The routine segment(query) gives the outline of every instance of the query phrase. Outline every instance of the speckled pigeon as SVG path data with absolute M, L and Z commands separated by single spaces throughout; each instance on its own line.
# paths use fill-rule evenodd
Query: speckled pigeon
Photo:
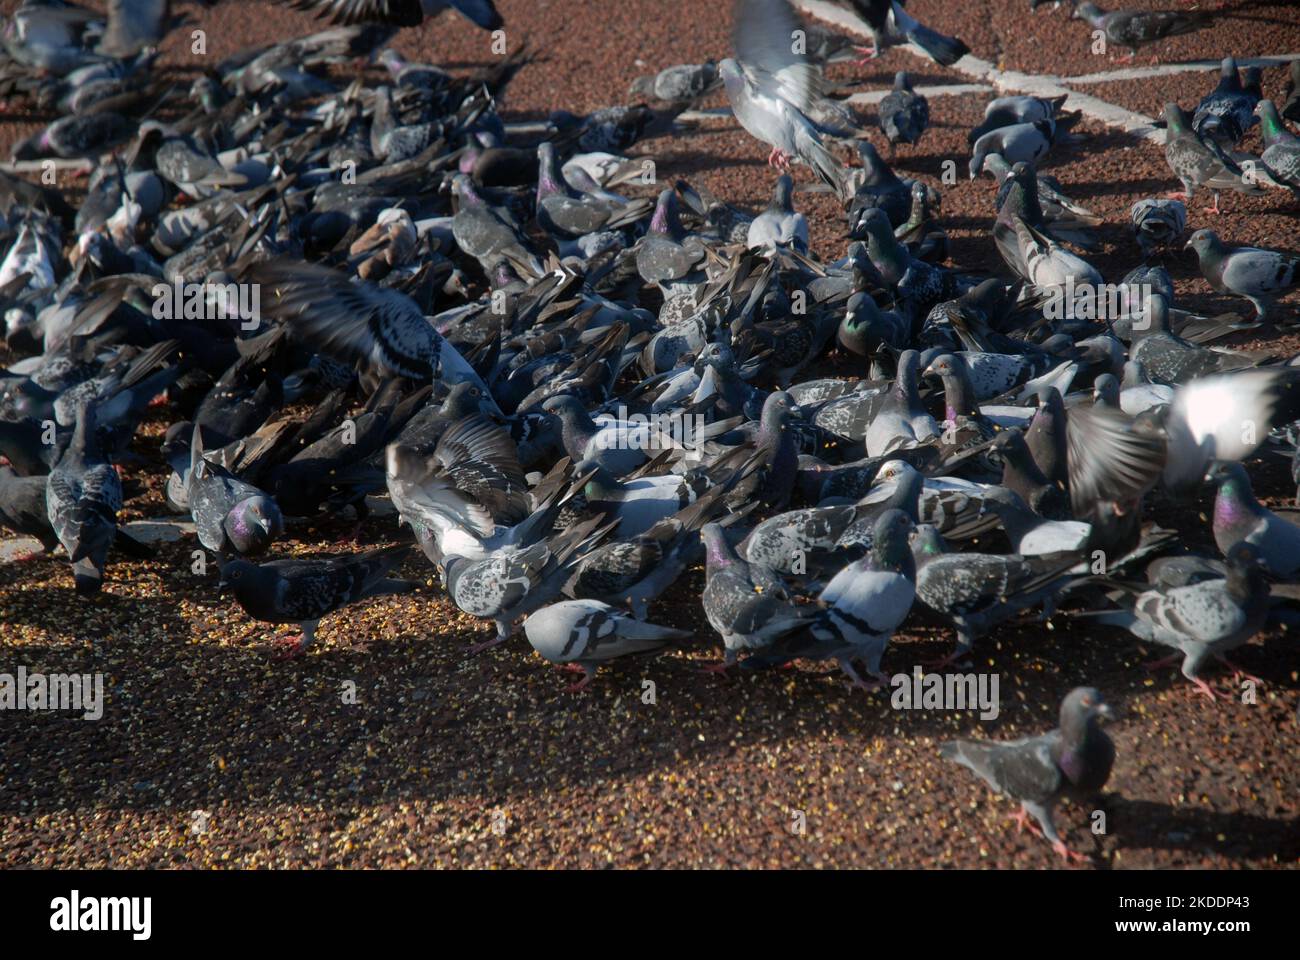
M 1186 246 L 1197 254 L 1202 274 L 1216 290 L 1245 297 L 1255 306 L 1257 320 L 1265 319 L 1277 298 L 1300 286 L 1300 256 L 1252 247 L 1229 247 L 1210 229 L 1201 229 L 1192 235 Z
M 403 545 L 334 558 L 285 558 L 258 565 L 240 558 L 221 562 L 220 593 L 232 592 L 240 606 L 255 620 L 272 623 L 298 623 L 301 636 L 276 640 L 281 660 L 302 655 L 313 640 L 318 623 L 325 616 L 355 602 L 371 597 L 411 592 L 416 585 L 404 580 L 389 578 L 388 574 L 409 556 L 411 547 Z
M 1141 640 L 1157 643 L 1181 651 L 1182 674 L 1195 685 L 1198 692 L 1212 701 L 1218 697 L 1199 675 L 1201 666 L 1211 656 L 1223 661 L 1227 653 L 1249 641 L 1263 626 L 1268 616 L 1269 590 L 1263 573 L 1261 555 L 1254 545 L 1244 541 L 1233 544 L 1226 556 L 1228 576 L 1221 580 L 1206 580 L 1188 586 L 1150 589 L 1133 596 L 1123 591 L 1118 599 L 1124 610 L 1077 613 L 1096 622 L 1124 628 Z M 1165 665 L 1181 658 L 1175 655 L 1154 665 Z

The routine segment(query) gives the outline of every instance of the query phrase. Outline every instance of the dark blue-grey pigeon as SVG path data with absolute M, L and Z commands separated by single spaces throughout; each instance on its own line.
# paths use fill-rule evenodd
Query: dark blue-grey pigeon
M 1061 798 L 1089 802 L 1105 787 L 1115 759 L 1115 746 L 1098 722 L 1113 715 L 1098 689 L 1083 686 L 1070 691 L 1061 704 L 1058 727 L 1045 734 L 1009 741 L 952 740 L 941 745 L 940 755 L 975 772 L 992 790 L 1022 804 L 1015 820 L 1022 831 L 1031 816 L 1055 850 L 1064 860 L 1087 861 L 1087 856 L 1070 850 L 1057 832 L 1052 812 Z
M 242 480 L 223 467 L 205 458 L 200 426 L 195 426 L 191 447 L 191 462 L 186 478 L 186 495 L 198 538 L 204 547 L 223 556 L 233 552 L 245 556 L 263 553 L 284 530 L 283 516 L 274 498 L 259 488 Z
M 306 651 L 322 618 L 351 604 L 368 598 L 409 592 L 416 587 L 413 582 L 389 577 L 389 573 L 409 557 L 411 547 L 403 545 L 334 558 L 286 558 L 258 564 L 239 558 L 221 561 L 219 593 L 231 592 L 239 604 L 253 619 L 270 623 L 297 623 L 302 635 L 276 640 L 280 660 L 297 657 Z
M 49 522 L 71 560 L 77 593 L 91 595 L 100 591 L 108 550 L 115 540 L 117 529 L 117 514 L 123 503 L 122 485 L 115 467 L 104 458 L 96 433 L 97 422 L 95 408 L 86 402 L 78 408 L 76 430 L 67 449 L 47 478 L 46 505 Z

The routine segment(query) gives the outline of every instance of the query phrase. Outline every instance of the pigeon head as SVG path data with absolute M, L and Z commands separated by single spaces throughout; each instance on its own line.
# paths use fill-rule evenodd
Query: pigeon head
M 925 368 L 922 372 L 922 376 L 929 379 L 938 379 L 957 376 L 957 367 L 963 363 L 952 353 L 944 353 L 934 358 Z
M 1010 168 L 1002 155 L 998 153 L 988 153 L 982 159 L 980 166 L 980 172 L 988 173 L 1000 184 L 1010 173 Z
M 927 524 L 921 524 L 914 528 L 911 538 L 911 545 L 914 556 L 917 560 L 941 555 L 945 552 L 945 546 L 941 535 L 933 525 Z
M 1185 249 L 1195 251 L 1199 258 L 1218 252 L 1222 245 L 1221 241 L 1217 234 L 1212 229 L 1199 229 L 1191 236 L 1185 245 Z
M 718 73 L 722 80 L 729 96 L 733 98 L 745 89 L 745 79 L 739 63 L 733 58 L 725 58 L 718 63 Z
M 792 208 L 792 202 L 793 178 L 787 174 L 783 174 L 777 179 L 774 189 L 772 204 L 773 208 L 789 212 Z
M 1232 545 L 1224 556 L 1228 571 L 1228 582 L 1229 590 L 1238 597 L 1243 597 L 1263 591 L 1267 586 L 1266 572 L 1267 562 L 1260 549 L 1253 544 L 1243 540 Z
M 677 201 L 676 193 L 670 188 L 666 188 L 659 194 L 649 228 L 649 232 L 679 240 L 683 232 L 678 216 Z
M 893 89 L 897 91 L 912 91 L 912 85 L 909 77 L 906 71 L 898 71 L 895 75 L 893 83 Z
M 723 528 L 718 523 L 708 523 L 703 526 L 700 531 L 701 540 L 705 549 L 707 570 L 711 572 L 728 567 L 737 561 L 733 551 L 726 538 Z
M 223 528 L 227 537 L 238 552 L 244 555 L 254 555 L 265 551 L 276 537 L 283 533 L 284 523 L 280 509 L 274 500 L 267 496 L 260 495 L 245 499 L 234 506 L 223 520 Z
M 885 212 L 877 207 L 868 207 L 861 208 L 850 230 L 850 237 L 855 240 L 873 240 L 879 243 L 885 243 L 894 239 L 893 229 Z
M 1120 405 L 1120 383 L 1113 374 L 1106 373 L 1098 376 L 1094 382 L 1094 403 L 1101 406 L 1117 409 Z
M 768 396 L 764 402 L 761 417 L 761 428 L 766 431 L 782 430 L 785 426 L 796 407 L 793 397 L 785 391 L 776 391 Z
M 233 559 L 221 563 L 218 590 L 219 598 L 230 592 L 240 599 L 258 594 L 259 590 L 266 589 L 276 576 L 273 571 L 265 571 L 258 565 L 242 559 Z
M 1163 117 L 1166 123 L 1169 136 L 1187 131 L 1187 115 L 1176 103 L 1170 102 L 1163 107 Z
M 1095 724 L 1100 719 L 1109 719 L 1113 717 L 1113 712 L 1100 692 L 1094 687 L 1079 687 L 1070 691 L 1062 702 L 1060 710 L 1060 728 L 1065 732 L 1080 731 Z
M 1077 3 L 1070 15 L 1070 19 L 1085 19 L 1091 22 L 1105 16 L 1105 11 L 1089 1 L 1081 3 Z
M 872 569 L 893 571 L 911 577 L 915 575 L 915 565 L 910 543 L 914 524 L 904 511 L 897 509 L 890 509 L 881 514 L 874 527 L 872 547 L 870 556 Z

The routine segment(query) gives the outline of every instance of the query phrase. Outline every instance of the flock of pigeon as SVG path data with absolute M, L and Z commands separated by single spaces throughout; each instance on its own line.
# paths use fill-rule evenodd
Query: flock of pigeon
M 1204 317 L 1177 307 L 1161 256 L 1184 245 L 1187 206 L 1171 197 L 1147 198 L 1132 207 L 1133 267 L 1109 309 L 1098 309 L 1104 277 L 1087 262 L 1101 220 L 1035 168 L 1080 118 L 1062 100 L 1001 96 L 972 133 L 969 172 L 1001 182 L 989 227 L 1007 269 L 995 277 L 952 269 L 935 185 L 895 175 L 847 105 L 828 96 L 820 64 L 854 54 L 846 40 L 802 24 L 786 0 L 737 0 L 733 57 L 638 80 L 646 101 L 579 116 L 559 110 L 527 133 L 502 122 L 495 105 L 530 55 L 519 48 L 482 72 L 456 76 L 383 47 L 395 30 L 451 6 L 489 30 L 502 23 L 489 0 L 300 0 L 336 23 L 322 32 L 236 54 L 180 91 L 152 68 L 169 5 L 113 0 L 107 19 L 60 0 L 27 0 L 4 27 L 0 90 L 60 116 L 14 151 L 16 160 L 90 158 L 95 164 L 79 208 L 40 182 L 0 173 L 1 291 L 9 365 L 0 374 L 0 524 L 66 553 L 79 594 L 98 592 L 113 554 L 150 555 L 117 524 L 124 494 L 118 466 L 168 464 L 167 505 L 192 517 L 199 544 L 219 560 L 220 584 L 255 621 L 301 625 L 281 655 L 302 654 L 321 619 L 363 599 L 415 589 L 392 574 L 413 552 L 407 545 L 326 558 L 269 559 L 291 519 L 354 508 L 360 525 L 385 494 L 459 610 L 497 624 L 496 644 L 521 627 L 536 653 L 591 680 L 599 664 L 685 645 L 691 633 L 649 621 L 650 605 L 704 563 L 703 611 L 726 653 L 715 669 L 767 670 L 798 660 L 834 661 L 857 689 L 881 688 L 890 638 L 919 606 L 952 624 L 955 664 L 1007 620 L 1059 607 L 1169 649 L 1196 691 L 1217 698 L 1201 671 L 1288 615 L 1286 582 L 1300 574 L 1300 527 L 1256 501 L 1244 462 L 1294 446 L 1299 372 L 1289 359 L 1210 345 L 1233 330 L 1296 316 L 1277 300 L 1300 282 L 1295 255 L 1230 245 L 1206 229 L 1186 241 L 1214 288 L 1249 300 L 1255 316 Z M 1300 197 L 1300 72 L 1283 107 L 1259 98 L 1259 73 L 1226 59 L 1219 84 L 1191 112 L 1168 105 L 1168 161 L 1184 192 L 1283 188 Z M 1052 825 L 1053 802 L 1100 791 L 1114 761 L 1102 694 L 1082 687 L 1065 698 L 1057 731 L 1013 743 L 955 741 L 942 751 L 1021 803 L 1062 855 L 1072 857 Z M 680 114 L 719 88 L 778 169 L 770 206 L 755 217 L 681 181 L 653 195 L 637 142 L 678 129 Z M 842 201 L 851 243 L 840 258 L 814 253 L 788 170 L 797 161 Z M 1221 557 L 1187 553 L 1177 537 L 1146 522 L 1147 497 L 1188 501 L 1207 483 L 1218 488 L 1211 526 Z M 879 50 L 907 41 L 945 65 L 968 51 L 886 0 L 853 0 Z M 1083 2 L 1076 13 L 1131 46 L 1202 24 L 1201 13 L 1103 12 Z M 929 106 L 902 73 L 878 111 L 890 147 L 924 136 Z M 158 461 L 131 450 L 138 426 L 164 411 L 169 423 Z M 802 377 L 831 351 L 857 359 L 859 380 Z M 327 67 L 361 58 L 378 66 L 343 87 Z M 1263 156 L 1236 152 L 1254 123 L 1263 122 Z M 852 142 L 861 164 L 846 166 L 835 149 Z M 998 529 L 1010 552 L 979 552 Z

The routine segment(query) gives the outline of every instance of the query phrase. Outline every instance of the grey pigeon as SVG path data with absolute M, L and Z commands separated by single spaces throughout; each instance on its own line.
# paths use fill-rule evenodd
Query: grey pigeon
M 1044 120 L 1055 120 L 1069 95 L 1064 95 L 1051 99 L 1025 95 L 998 97 L 986 104 L 984 121 L 968 133 L 968 143 L 972 145 L 984 134 L 1001 127 Z
M 1213 139 L 1227 151 L 1237 144 L 1257 121 L 1254 115 L 1258 94 L 1253 95 L 1244 87 L 1239 76 L 1235 59 L 1230 56 L 1224 58 L 1221 64 L 1220 80 L 1215 89 L 1201 100 L 1193 114 L 1192 129 L 1204 139 Z
M 808 225 L 805 217 L 794 209 L 792 203 L 793 179 L 787 174 L 782 174 L 777 180 L 771 203 L 749 226 L 747 234 L 747 246 L 752 249 L 759 249 L 769 253 L 781 248 L 791 248 L 805 254 L 808 249 Z
M 539 609 L 524 621 L 524 631 L 531 646 L 545 659 L 557 665 L 573 665 L 584 673 L 584 678 L 568 688 L 571 693 L 583 689 L 595 677 L 597 665 L 625 656 L 652 656 L 692 636 L 691 632 L 645 622 L 597 600 L 579 599 L 559 602 Z
M 1186 206 L 1181 201 L 1161 198 L 1147 198 L 1136 202 L 1130 210 L 1130 217 L 1137 242 L 1144 256 L 1149 256 L 1155 250 L 1172 245 L 1180 238 L 1186 228 L 1187 214 Z
M 663 101 L 676 102 L 693 102 L 707 96 L 721 85 L 717 63 L 711 61 L 699 64 L 681 64 L 668 67 L 651 77 L 640 77 L 632 84 L 631 93 L 640 96 L 651 96 Z
M 290 0 L 290 5 L 297 9 L 310 11 L 319 17 L 324 17 L 331 23 L 343 25 L 374 23 L 386 23 L 395 26 L 415 26 L 447 9 L 453 9 L 484 30 L 498 30 L 505 24 L 491 0 Z
M 1115 746 L 1098 722 L 1113 715 L 1099 691 L 1088 686 L 1072 689 L 1060 705 L 1059 726 L 1048 733 L 1012 741 L 955 740 L 940 745 L 940 755 L 975 772 L 992 790 L 1022 804 L 1015 818 L 1022 831 L 1031 816 L 1062 859 L 1086 861 L 1088 857 L 1070 850 L 1055 829 L 1053 810 L 1062 797 L 1081 802 L 1091 801 L 1105 786 L 1115 759 Z
M 878 111 L 880 126 L 892 146 L 900 143 L 917 144 L 929 125 L 929 106 L 926 99 L 914 91 L 908 73 L 901 71 L 895 75 L 892 89 L 880 103 Z
M 1239 543 L 1248 543 L 1257 550 L 1260 558 L 1270 573 L 1280 578 L 1292 578 L 1300 568 L 1300 526 L 1262 506 L 1254 496 L 1249 477 L 1241 463 L 1219 462 L 1210 469 L 1209 478 L 1218 486 L 1212 516 L 1212 526 L 1216 543 L 1226 558 Z
M 1262 135 L 1265 146 L 1260 161 L 1271 179 L 1290 190 L 1294 196 L 1300 196 L 1300 139 L 1289 132 L 1283 124 L 1272 101 L 1262 99 L 1256 107 L 1256 113 L 1262 118 Z
M 1050 613 L 1056 596 L 1072 577 L 1071 570 L 1079 562 L 1080 554 L 1070 553 L 1032 557 L 974 552 L 948 553 L 937 530 L 928 524 L 918 527 L 912 543 L 917 570 L 916 581 L 917 598 L 926 606 L 952 623 L 956 634 L 956 647 L 952 653 L 935 664 L 940 667 L 955 662 L 970 652 L 975 641 L 996 626 L 1035 606 L 1044 606 L 1045 614 Z
M 1139 47 L 1170 37 L 1206 28 L 1214 22 L 1215 13 L 1199 10 L 1185 11 L 1163 10 L 1123 10 L 1107 12 L 1090 2 L 1082 2 L 1075 6 L 1072 17 L 1085 20 L 1093 27 L 1102 31 L 1111 43 L 1128 47 L 1130 51 L 1127 60 L 1133 60 Z
M 1258 321 L 1266 319 L 1277 298 L 1300 286 L 1300 256 L 1252 247 L 1228 247 L 1213 230 L 1201 229 L 1192 235 L 1185 247 L 1196 252 L 1202 274 L 1216 291 L 1246 297 L 1254 305 Z
M 874 691 L 889 681 L 881 668 L 881 661 L 889 640 L 908 614 L 915 598 L 915 563 L 907 540 L 914 526 L 905 512 L 896 509 L 883 512 L 876 522 L 869 554 L 840 571 L 821 591 L 818 599 L 828 605 L 827 616 L 809 629 L 813 637 L 838 647 L 836 658 L 841 668 L 857 687 Z M 852 666 L 854 658 L 862 661 L 874 681 L 864 681 Z
M 767 649 L 783 636 L 805 627 L 818 615 L 818 607 L 794 605 L 781 579 L 770 568 L 741 560 L 728 543 L 723 528 L 711 523 L 702 527 L 701 536 L 706 552 L 706 583 L 701 599 L 706 619 L 723 639 L 725 654 L 723 663 L 714 669 L 723 670 L 735 663 L 741 652 L 755 652 Z
M 1183 184 L 1182 192 L 1170 194 L 1170 198 L 1190 201 L 1197 187 L 1207 187 L 1213 192 L 1215 202 L 1212 212 L 1219 213 L 1219 195 L 1222 190 L 1229 189 L 1249 195 L 1261 195 L 1263 191 L 1237 162 L 1213 142 L 1205 142 L 1190 128 L 1187 116 L 1175 103 L 1167 103 L 1163 109 L 1166 126 L 1166 159 L 1170 168 Z
M 122 485 L 116 469 L 103 458 L 96 434 L 96 408 L 84 402 L 78 410 L 76 429 L 71 443 L 48 477 L 46 495 L 47 514 L 51 526 L 67 552 L 72 565 L 77 593 L 91 596 L 100 590 L 108 551 L 114 541 L 117 529 L 117 514 L 123 503 Z
M 276 640 L 280 659 L 294 658 L 306 651 L 322 618 L 351 604 L 372 597 L 411 592 L 416 584 L 387 576 L 410 555 L 410 546 L 396 546 L 337 558 L 281 559 L 258 565 L 242 558 L 221 562 L 219 593 L 231 592 L 239 604 L 253 619 L 270 623 L 298 623 L 301 636 Z
M 241 480 L 221 466 L 205 459 L 200 426 L 195 426 L 191 449 L 191 465 L 185 479 L 186 498 L 194 521 L 197 535 L 203 546 L 223 556 L 233 552 L 246 557 L 264 552 L 275 538 L 283 533 L 284 521 L 278 505 L 273 498 L 262 490 Z
M 791 38 L 802 27 L 787 0 L 736 0 L 733 12 L 733 41 L 736 57 L 722 60 L 718 66 L 737 121 L 754 137 L 772 147 L 769 163 L 785 168 L 793 157 L 807 163 L 818 177 L 838 195 L 843 195 L 843 167 L 823 143 L 821 130 L 807 115 L 819 108 L 822 99 L 820 70 L 801 53 Z
M 595 531 L 600 519 L 592 519 L 577 524 L 548 541 L 544 540 L 525 546 L 501 549 L 480 561 L 452 555 L 443 560 L 442 571 L 447 593 L 459 609 L 470 615 L 495 621 L 497 634 L 493 639 L 473 646 L 470 652 L 476 653 L 505 641 L 512 635 L 516 621 L 555 599 L 569 578 L 582 552 L 591 548 L 606 531 Z
M 873 43 L 871 47 L 860 48 L 868 58 L 874 58 L 889 47 L 908 42 L 914 43 L 931 59 L 943 66 L 951 66 L 969 52 L 969 48 L 960 39 L 944 35 L 928 27 L 909 15 L 901 2 L 894 0 L 850 0 L 851 5 L 867 24 Z
M 1118 600 L 1125 608 L 1117 611 L 1087 612 L 1076 615 L 1101 623 L 1122 627 L 1141 640 L 1173 648 L 1180 653 L 1151 666 L 1182 660 L 1182 675 L 1192 682 L 1200 694 L 1212 701 L 1218 698 L 1213 690 L 1199 675 L 1201 665 L 1212 656 L 1222 661 L 1227 653 L 1249 641 L 1263 626 L 1268 617 L 1269 589 L 1262 570 L 1259 550 L 1245 541 L 1233 544 L 1226 557 L 1228 571 L 1226 579 L 1202 581 L 1188 586 L 1149 589 L 1132 596 L 1122 592 Z
M 1049 152 L 1055 138 L 1055 127 L 1053 121 L 1035 121 L 996 128 L 983 135 L 974 143 L 968 167 L 969 179 L 975 179 L 983 169 L 986 157 L 991 154 L 1000 154 L 1008 164 L 1024 162 L 1034 166 Z
M 472 366 L 427 322 L 415 301 L 398 290 L 365 282 L 351 282 L 344 274 L 320 265 L 279 260 L 259 265 L 252 276 L 270 294 L 262 305 L 264 314 L 284 321 L 297 336 L 320 351 L 363 364 L 377 380 L 396 375 L 424 384 L 437 378 L 451 384 L 468 380 L 490 398 L 488 389 Z

